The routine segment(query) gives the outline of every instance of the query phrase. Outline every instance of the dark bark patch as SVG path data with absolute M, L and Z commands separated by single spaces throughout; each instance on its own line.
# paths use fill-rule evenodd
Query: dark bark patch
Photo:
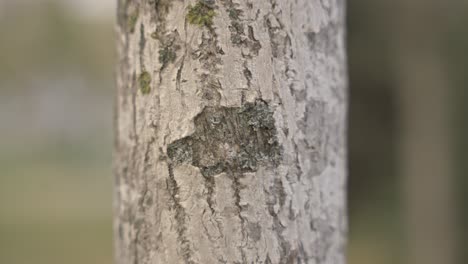
M 256 242 L 260 240 L 261 238 L 261 229 L 262 229 L 259 223 L 249 223 L 248 225 L 249 237 Z
M 149 0 L 148 2 L 152 8 L 151 16 L 152 20 L 154 23 L 155 31 L 150 36 L 154 39 L 163 41 L 164 39 L 164 35 L 166 31 L 166 18 L 169 12 L 172 5 L 172 3 L 176 0 Z
M 167 180 L 167 185 L 170 196 L 171 205 L 171 209 L 175 211 L 175 220 L 177 224 L 175 226 L 177 234 L 178 243 L 180 244 L 180 253 L 183 258 L 187 264 L 196 263 L 191 260 L 192 250 L 190 246 L 190 242 L 186 235 L 187 231 L 186 222 L 187 214 L 184 207 L 182 205 L 180 199 L 180 188 L 174 176 L 173 167 L 172 163 L 168 163 L 168 172 L 169 176 Z
M 241 107 L 206 107 L 195 119 L 195 132 L 190 136 L 175 141 L 168 146 L 167 153 L 173 164 L 187 163 L 199 168 L 203 176 L 210 177 L 225 172 L 243 173 L 256 171 L 260 164 L 278 166 L 282 152 L 277 139 L 277 133 L 272 111 L 266 102 L 258 100 L 254 103 L 247 103 Z
M 165 68 L 166 66 L 166 65 L 170 63 L 175 61 L 176 57 L 176 53 L 174 47 L 168 46 L 165 47 L 159 50 L 159 62 L 160 62 L 162 66 L 160 67 Z
M 275 179 L 274 184 L 274 190 L 277 195 L 278 201 L 280 206 L 283 207 L 285 204 L 287 195 L 284 188 L 282 181 L 278 178 L 279 179 Z

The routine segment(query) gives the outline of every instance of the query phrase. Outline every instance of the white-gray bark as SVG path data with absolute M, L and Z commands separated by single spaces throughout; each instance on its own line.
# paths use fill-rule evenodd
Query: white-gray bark
M 345 262 L 346 208 L 345 198 L 346 166 L 346 80 L 344 26 L 345 0 L 132 0 L 119 0 L 117 28 L 119 63 L 117 74 L 115 175 L 115 228 L 116 262 L 124 264 L 135 263 L 315 263 L 340 264 Z

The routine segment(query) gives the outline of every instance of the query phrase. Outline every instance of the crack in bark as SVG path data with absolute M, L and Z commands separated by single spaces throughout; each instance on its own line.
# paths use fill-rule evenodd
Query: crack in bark
M 244 70 L 243 69 L 243 74 L 247 82 L 247 86 L 250 90 L 251 87 L 252 73 L 249 69 L 247 64 L 247 60 L 245 60 L 243 64 Z
M 136 77 L 135 73 L 133 73 L 132 78 L 132 101 L 131 99 L 132 107 L 132 128 L 133 130 L 131 135 L 132 135 L 134 141 L 134 145 L 132 149 L 132 157 L 131 161 L 132 161 L 130 172 L 130 173 L 134 174 L 137 167 L 137 159 L 139 143 L 139 138 L 137 130 L 137 111 L 136 100 L 138 88 L 136 84 Z M 134 185 L 134 182 L 130 182 L 131 185 Z
M 245 226 L 246 220 L 242 215 L 243 207 L 242 209 L 241 200 L 241 191 L 243 187 L 241 183 L 240 184 L 240 179 L 243 175 L 239 173 L 232 173 L 231 171 L 230 176 L 232 179 L 232 188 L 234 192 L 234 197 L 235 205 L 237 209 L 238 210 L 237 215 L 240 221 L 241 226 L 242 240 L 246 242 L 246 228 Z M 238 247 L 241 254 L 242 259 L 243 263 L 247 263 L 245 252 L 243 248 L 243 245 L 239 245 Z
M 220 46 L 219 48 L 218 37 L 212 24 L 203 28 L 202 39 L 201 44 L 197 47 L 199 48 L 192 53 L 192 59 L 198 59 L 202 66 L 204 72 L 199 75 L 201 86 L 199 89 L 199 93 L 203 99 L 204 99 L 211 105 L 219 105 L 221 97 L 220 91 L 222 88 L 216 74 L 220 72 L 219 66 L 222 66 L 222 61 L 219 55 L 224 55 L 224 52 Z
M 252 73 L 248 67 L 248 62 L 254 57 L 259 55 L 259 51 L 262 47 L 259 41 L 255 37 L 254 30 L 251 25 L 246 26 L 245 21 L 248 21 L 243 18 L 243 11 L 239 8 L 239 4 L 235 3 L 231 0 L 223 0 L 221 1 L 227 13 L 231 23 L 230 24 L 229 29 L 231 33 L 231 42 L 234 46 L 246 48 L 249 50 L 245 54 L 243 49 L 241 52 L 241 55 L 243 59 L 243 74 L 246 80 L 247 88 L 250 90 L 252 86 Z M 241 90 L 241 103 L 244 104 L 245 100 L 245 92 Z M 257 90 L 257 95 L 260 99 L 262 97 L 260 87 Z M 245 29 L 247 26 L 247 35 Z M 250 4 L 250 8 L 252 8 L 252 4 Z M 249 6 L 249 3 L 246 4 Z
M 135 258 L 133 262 L 134 264 L 138 264 L 140 260 L 139 255 L 140 233 L 145 230 L 141 226 L 144 225 L 144 221 L 146 212 L 146 207 L 150 200 L 146 199 L 149 192 L 148 183 L 148 178 L 147 176 L 150 165 L 151 167 L 150 159 L 151 147 L 155 142 L 156 138 L 153 136 L 147 144 L 144 154 L 143 164 L 143 172 L 142 176 L 144 177 L 143 182 L 142 193 L 138 201 L 138 209 L 136 213 L 135 211 L 135 216 L 136 220 L 129 223 L 136 231 L 133 240 L 132 244 L 134 248 L 133 250 Z M 140 214 L 141 218 L 137 216 Z
M 166 17 L 172 5 L 173 0 L 149 0 L 149 4 L 153 5 L 152 15 L 152 19 L 154 22 L 156 26 L 155 27 L 156 29 L 152 35 L 154 39 L 162 40 L 161 39 L 163 34 L 165 33 L 166 29 Z
M 214 177 L 204 176 L 203 176 L 205 180 L 205 187 L 207 190 L 207 198 L 206 196 L 208 207 L 209 207 L 212 214 L 213 216 L 216 212 L 216 211 L 214 207 L 215 203 L 213 199 L 215 188 L 216 185 Z
M 255 38 L 254 33 L 253 27 L 250 25 L 247 26 L 247 35 L 245 32 L 245 28 L 246 26 L 244 22 L 247 21 L 243 17 L 243 11 L 239 8 L 239 4 L 235 3 L 231 0 L 221 0 L 221 2 L 225 8 L 231 23 L 230 24 L 229 29 L 231 33 L 231 43 L 236 46 L 245 47 L 249 49 L 250 54 L 244 55 L 249 57 L 258 56 L 259 51 L 262 47 L 259 41 Z
M 143 72 L 145 68 L 144 63 L 144 52 L 146 44 L 145 32 L 145 28 L 143 23 L 141 23 L 140 26 L 140 35 L 139 48 L 139 52 L 140 68 L 141 72 Z
M 181 65 L 178 68 L 176 78 L 176 90 L 181 91 L 181 84 L 182 72 L 184 65 L 186 54 L 184 54 L 181 61 Z
M 176 80 L 176 88 L 181 94 L 181 99 L 182 105 L 185 109 L 187 107 L 185 102 L 185 98 L 183 90 L 181 88 L 181 83 L 185 81 L 186 80 L 182 80 L 182 74 L 185 63 L 185 61 L 188 55 L 188 45 L 187 38 L 188 40 L 187 27 L 187 19 L 185 19 L 184 22 L 184 28 L 183 26 L 184 34 L 184 39 L 183 43 L 184 47 L 184 53 L 182 57 L 180 65 L 177 71 Z
M 136 232 L 135 237 L 133 242 L 134 252 L 134 259 L 133 264 L 138 264 L 140 259 L 139 256 L 139 248 L 138 250 L 139 237 L 141 229 L 136 229 Z
M 148 171 L 152 164 L 151 162 L 150 164 L 150 158 L 151 148 L 157 139 L 155 137 L 151 137 L 150 141 L 147 144 L 147 145 L 144 156 L 144 168 L 143 172 L 144 180 L 144 186 L 142 192 L 141 200 L 139 202 L 139 207 L 144 214 L 145 210 L 145 202 L 148 202 L 147 201 L 146 197 L 149 191 L 148 186 Z
M 297 95 L 295 88 L 295 79 L 296 71 L 290 64 L 290 59 L 293 59 L 294 55 L 291 39 L 288 32 L 284 28 L 284 26 L 280 18 L 280 11 L 275 11 L 277 7 L 277 4 L 275 0 L 270 0 L 271 9 L 272 11 L 264 16 L 264 21 L 267 28 L 272 50 L 272 55 L 274 59 L 283 59 L 284 66 L 284 70 L 283 74 L 289 84 L 288 87 L 292 96 L 299 102 L 306 99 L 308 95 Z M 294 167 L 296 170 L 298 180 L 300 181 L 302 172 L 299 160 L 298 144 L 294 138 L 291 141 L 295 150 Z M 288 120 L 286 117 L 284 120 Z
M 180 202 L 180 188 L 174 176 L 173 165 L 171 162 L 167 162 L 168 170 L 168 174 L 169 176 L 167 180 L 168 188 L 172 204 L 172 209 L 175 210 L 175 214 L 177 238 L 178 242 L 180 245 L 181 254 L 186 264 L 196 264 L 192 259 L 192 250 L 190 246 L 190 242 L 186 234 L 187 228 L 185 224 L 186 219 L 187 215 L 184 208 Z

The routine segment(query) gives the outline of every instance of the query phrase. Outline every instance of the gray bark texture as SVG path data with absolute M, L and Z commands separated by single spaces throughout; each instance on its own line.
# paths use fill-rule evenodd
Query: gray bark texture
M 116 264 L 175 263 L 206 264 L 217 263 L 263 263 L 314 263 L 345 264 L 346 210 L 346 106 L 345 3 L 341 0 L 119 0 L 117 29 L 119 64 L 117 71 L 115 166 L 115 234 Z

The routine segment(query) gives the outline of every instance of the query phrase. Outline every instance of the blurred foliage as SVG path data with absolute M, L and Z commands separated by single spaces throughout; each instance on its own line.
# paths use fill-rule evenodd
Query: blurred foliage
M 94 21 L 87 21 L 71 15 L 72 10 L 65 9 L 57 1 L 42 1 L 35 3 L 18 5 L 18 8 L 10 8 L 0 16 L 0 34 L 3 38 L 0 42 L 0 79 L 4 81 L 21 82 L 33 74 L 42 74 L 47 71 L 61 73 L 64 67 L 100 81 L 107 81 L 112 78 L 114 60 L 113 31 L 110 23 L 98 23 Z M 2 89 L 9 88 L 13 90 L 13 86 L 2 85 Z M 17 84 L 14 89 L 27 86 Z
M 462 258 L 463 263 L 468 263 L 468 251 L 464 249 L 468 243 L 468 226 L 464 223 L 468 223 L 468 204 L 465 202 L 468 201 L 468 179 L 467 175 L 468 169 L 468 164 L 467 160 L 468 154 L 468 109 L 467 105 L 468 99 L 468 76 L 467 72 L 468 66 L 468 28 L 465 26 L 468 25 L 468 3 L 465 3 L 464 8 L 457 9 L 451 21 L 451 25 L 447 33 L 444 44 L 446 52 L 446 62 L 449 67 L 449 71 L 451 83 L 454 88 L 452 95 L 452 99 L 457 106 L 453 108 L 455 127 L 454 143 L 456 152 L 455 154 L 457 165 L 457 178 L 459 209 L 458 211 L 460 215 L 458 224 L 461 228 L 460 239 Z
M 402 232 L 401 210 L 399 198 L 399 181 L 396 160 L 397 100 L 395 90 L 395 79 L 392 70 L 392 50 L 389 32 L 388 16 L 386 12 L 387 8 L 385 1 L 365 0 L 348 2 L 348 48 L 350 83 L 349 144 L 349 196 L 350 228 L 349 263 L 378 263 L 382 264 L 391 263 L 402 263 Z
M 27 104 L 57 103 L 57 107 L 45 107 L 50 113 L 56 115 L 56 119 L 67 121 L 60 126 L 77 128 L 76 130 L 59 128 L 57 133 L 49 134 L 51 127 L 44 131 L 19 131 L 15 134 L 0 138 L 0 263 L 28 264 L 81 263 L 99 264 L 112 263 L 112 225 L 111 126 L 96 124 L 91 136 L 84 124 L 75 124 L 81 120 L 71 120 L 78 114 L 68 112 L 71 108 L 61 109 L 61 104 L 55 101 L 65 95 L 81 95 L 75 99 L 96 98 L 82 103 L 83 112 L 78 115 L 88 115 L 88 109 L 100 109 L 96 107 L 89 108 L 89 103 L 107 105 L 112 101 L 114 58 L 113 16 L 98 21 L 82 19 L 73 14 L 74 10 L 66 9 L 61 3 L 54 1 L 11 2 L 7 0 L 0 15 L 0 91 L 3 102 L 25 104 L 20 108 L 0 104 L 1 117 L 7 117 L 0 125 L 30 129 L 36 128 L 26 124 L 35 108 Z M 44 101 L 57 84 L 63 91 L 59 95 Z M 112 119 L 106 111 L 89 114 L 97 116 L 96 120 Z M 76 83 L 65 84 L 68 79 Z M 15 112 L 10 109 L 27 109 Z M 35 83 L 38 78 L 42 83 Z
M 0 153 L 0 166 L 2 173 L 0 180 L 0 263 L 13 263 L 17 264 L 28 263 L 48 264 L 53 263 L 112 263 L 112 238 L 111 185 L 109 145 L 101 149 L 103 143 L 91 142 L 84 144 L 54 144 L 50 142 L 25 149 L 3 149 Z

